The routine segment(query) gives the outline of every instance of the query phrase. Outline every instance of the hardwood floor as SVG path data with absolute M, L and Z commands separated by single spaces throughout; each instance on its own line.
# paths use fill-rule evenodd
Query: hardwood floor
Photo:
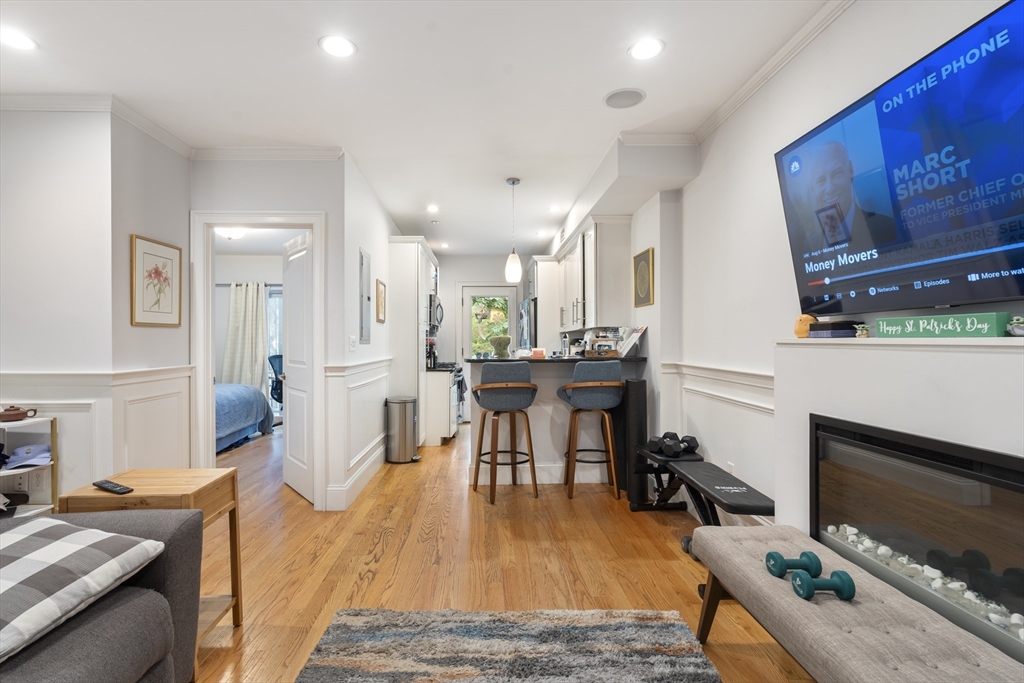
M 420 464 L 384 465 L 348 511 L 320 514 L 281 481 L 282 435 L 261 438 L 218 458 L 218 466 L 239 469 L 243 571 L 244 625 L 234 630 L 227 619 L 200 645 L 198 681 L 293 681 L 337 609 L 363 607 L 402 610 L 458 609 L 467 610 L 604 609 L 678 610 L 694 631 L 701 606 L 695 587 L 706 579 L 706 570 L 680 550 L 679 537 L 697 523 L 685 512 L 630 513 L 626 499 L 615 500 L 605 485 L 580 484 L 571 502 L 560 485 L 541 486 L 539 500 L 532 497 L 529 484 L 499 488 L 495 506 L 488 503 L 485 485 L 475 494 L 469 487 L 470 432 L 467 424 L 447 447 L 422 448 Z M 811 681 L 810 677 L 735 601 L 723 602 L 705 651 L 727 683 L 759 681 Z M 229 580 L 225 521 L 209 527 L 204 545 L 203 591 L 224 592 Z

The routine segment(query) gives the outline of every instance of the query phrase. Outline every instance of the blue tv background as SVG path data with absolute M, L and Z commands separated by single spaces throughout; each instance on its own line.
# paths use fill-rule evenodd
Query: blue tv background
M 776 159 L 802 311 L 829 315 L 1024 298 L 1024 272 L 983 282 L 968 282 L 968 273 L 1020 269 L 1024 266 L 1024 248 L 1013 248 L 926 265 L 934 238 L 975 226 L 987 227 L 993 232 L 986 247 L 1024 245 L 1024 193 L 1010 181 L 1024 182 L 1024 0 L 1013 0 L 779 152 Z M 799 149 L 826 137 L 829 130 L 868 104 L 873 105 L 878 122 L 878 139 L 865 139 L 859 144 L 882 147 L 892 215 L 912 242 L 879 246 L 880 254 L 914 264 L 894 272 L 847 279 L 842 286 L 866 292 L 873 286 L 899 285 L 899 290 L 883 297 L 860 296 L 822 302 L 822 286 L 810 287 L 805 269 L 805 240 L 800 209 L 787 186 L 789 162 Z M 967 177 L 952 184 L 924 190 L 900 201 L 893 171 L 953 145 L 958 162 L 970 158 Z M 948 216 L 934 215 L 928 223 L 903 219 L 901 211 L 910 216 L 930 201 L 978 188 L 1004 178 L 1004 202 Z M 1008 43 L 943 79 L 942 68 L 1006 30 Z M 928 78 L 935 73 L 936 84 L 910 98 L 906 89 Z M 929 278 L 947 278 L 947 286 L 914 289 L 914 282 Z M 887 107 L 897 96 L 902 96 L 902 103 Z M 967 204 L 957 198 L 955 206 Z

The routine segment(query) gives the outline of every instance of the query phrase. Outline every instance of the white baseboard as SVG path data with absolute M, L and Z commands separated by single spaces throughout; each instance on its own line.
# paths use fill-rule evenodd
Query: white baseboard
M 344 511 L 353 503 L 384 462 L 384 445 L 382 440 L 378 448 L 368 457 L 363 458 L 361 466 L 354 472 L 350 474 L 347 483 L 343 485 L 328 485 L 327 490 L 326 511 Z

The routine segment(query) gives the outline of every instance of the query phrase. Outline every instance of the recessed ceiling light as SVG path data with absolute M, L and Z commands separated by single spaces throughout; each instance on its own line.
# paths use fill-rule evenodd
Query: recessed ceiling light
M 5 26 L 0 26 L 0 43 L 17 49 L 26 50 L 30 50 L 38 48 L 37 43 L 26 35 L 19 31 L 13 28 Z
M 439 209 L 437 205 L 432 204 L 427 206 L 427 211 L 431 213 L 437 213 Z
M 439 222 L 438 220 L 432 220 L 431 223 L 432 224 L 436 225 L 440 223 Z
M 638 60 L 646 60 L 654 57 L 661 53 L 665 46 L 664 42 L 658 39 L 649 37 L 641 40 L 631 46 L 627 51 L 630 56 Z
M 557 212 L 559 211 L 559 207 L 557 205 L 553 205 L 549 207 L 549 211 L 553 212 Z
M 612 108 L 621 109 L 632 107 L 638 105 L 646 98 L 646 94 L 642 90 L 630 88 L 614 91 L 607 95 L 605 99 L 606 105 Z
M 319 46 L 326 52 L 334 56 L 343 57 L 353 56 L 357 50 L 356 45 L 349 40 L 338 36 L 324 36 L 319 42 Z
M 450 245 L 447 243 L 443 243 L 439 246 L 441 246 L 441 248 L 449 248 Z
M 215 228 L 216 235 L 217 234 L 229 240 L 240 239 L 246 234 L 248 230 L 242 227 L 219 227 Z

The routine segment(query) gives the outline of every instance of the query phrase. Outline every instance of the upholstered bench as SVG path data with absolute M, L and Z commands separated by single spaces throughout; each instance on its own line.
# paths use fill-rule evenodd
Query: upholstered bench
M 795 528 L 786 526 L 724 527 L 703 526 L 694 531 L 692 550 L 710 571 L 697 633 L 700 643 L 706 643 L 718 604 L 726 590 L 820 683 L 892 682 L 1020 683 L 1024 680 L 1024 665 L 844 559 Z M 822 579 L 838 568 L 848 572 L 856 583 L 856 597 L 850 602 L 840 601 L 833 593 L 819 592 L 808 602 L 795 595 L 790 582 L 767 573 L 764 555 L 773 550 L 793 559 L 806 549 L 816 553 L 823 564 Z

